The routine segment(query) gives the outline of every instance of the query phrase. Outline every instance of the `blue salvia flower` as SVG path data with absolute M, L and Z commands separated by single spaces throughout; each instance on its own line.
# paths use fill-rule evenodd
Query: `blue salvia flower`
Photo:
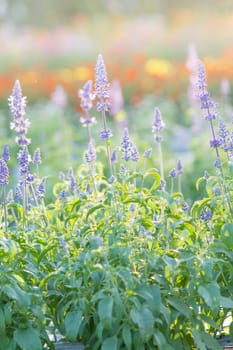
M 36 148 L 36 149 L 33 155 L 33 159 L 32 160 L 33 164 L 40 164 L 41 162 L 41 155 L 40 148 Z
M 204 118 L 209 121 L 216 119 L 216 114 L 215 110 L 217 106 L 217 105 L 212 99 L 207 89 L 206 74 L 204 64 L 200 61 L 199 60 L 198 71 L 198 77 L 197 81 L 198 87 L 198 96 L 200 100 L 201 105 L 201 109 L 202 109 L 204 114 Z
M 75 190 L 77 189 L 77 184 L 76 180 L 74 176 L 70 176 L 69 181 L 70 182 L 69 187 L 71 193 Z
M 102 141 L 104 141 L 110 139 L 113 135 L 112 136 L 112 132 L 109 128 L 105 128 L 101 130 L 100 133 L 100 137 Z
M 37 197 L 41 199 L 42 197 L 43 199 L 46 191 L 46 179 L 47 178 L 43 177 L 40 182 L 36 188 L 36 195 L 39 196 Z
M 15 130 L 16 134 L 16 141 L 18 145 L 22 147 L 26 145 L 29 145 L 31 141 L 26 136 L 27 133 L 30 126 L 30 123 L 28 119 L 24 119 L 26 103 L 26 97 L 22 97 L 22 90 L 19 81 L 17 80 L 14 85 L 13 89 L 12 94 L 9 98 L 9 105 L 11 113 L 13 118 L 13 122 L 10 125 L 11 129 Z
M 110 85 L 108 81 L 107 74 L 103 58 L 101 54 L 99 54 L 98 57 L 96 67 L 96 74 L 95 89 L 95 93 L 99 101 L 96 106 L 98 111 L 108 111 L 110 107 Z
M 128 130 L 127 128 L 124 128 L 122 137 L 121 146 L 121 152 L 123 153 L 122 158 L 123 160 L 128 161 L 131 159 L 131 152 L 132 142 L 130 140 Z
M 89 111 L 92 108 L 93 104 L 93 100 L 95 99 L 95 95 L 92 91 L 92 81 L 90 80 L 84 84 L 83 88 L 79 90 L 78 95 L 80 99 L 80 104 L 81 108 L 85 111 Z
M 29 170 L 29 164 L 31 160 L 31 158 L 29 154 L 27 146 L 24 146 L 20 152 L 19 151 L 18 158 L 19 166 L 20 170 L 20 174 L 23 175 L 28 174 Z
M 131 157 L 130 159 L 135 162 L 137 162 L 139 159 L 139 153 L 135 145 L 133 144 L 132 143 L 131 150 Z
M 177 163 L 176 172 L 177 170 L 177 175 L 181 175 L 183 172 L 183 166 L 181 160 L 178 160 Z
M 91 117 L 89 113 L 93 105 L 93 100 L 95 99 L 95 95 L 92 91 L 92 81 L 90 80 L 84 84 L 83 88 L 79 90 L 78 95 L 80 98 L 80 105 L 82 109 L 84 112 L 84 116 L 80 117 L 80 122 L 85 126 L 90 126 L 96 123 L 96 119 L 93 117 Z
M 111 162 L 112 164 L 117 163 L 117 149 L 114 149 L 111 155 Z
M 106 111 L 108 111 L 110 107 L 110 85 L 108 82 L 107 74 L 105 66 L 102 55 L 98 55 L 98 57 L 96 67 L 95 93 L 96 97 L 97 97 L 98 101 L 96 105 L 97 110 L 101 112 L 103 125 L 103 129 L 100 132 L 100 138 L 106 142 L 106 146 L 107 156 L 110 172 L 111 176 L 112 174 L 111 154 L 110 147 L 110 143 L 109 139 L 112 137 L 112 133 L 110 129 L 108 127 L 107 129 L 106 116 Z
M 74 176 L 73 168 L 71 167 L 70 167 L 67 173 L 67 178 L 69 181 L 69 188 L 71 193 L 75 190 L 77 189 L 77 184 L 76 180 Z
M 87 163 L 91 163 L 95 162 L 96 158 L 96 153 L 94 145 L 92 141 L 90 141 L 88 145 L 88 148 L 84 155 L 85 160 Z
M 221 146 L 222 145 L 222 141 L 219 139 L 215 138 L 215 139 L 209 141 L 210 147 L 213 148 L 217 148 Z
M 27 184 L 31 184 L 35 181 L 36 177 L 36 175 L 32 174 L 29 172 L 26 174 L 26 182 Z
M 165 124 L 162 118 L 161 113 L 159 109 L 160 108 L 155 108 L 154 116 L 154 120 L 152 126 L 152 132 L 154 135 L 155 141 L 157 142 L 161 142 L 163 139 L 161 135 L 161 131 L 165 128 Z
M 16 185 L 15 192 L 15 199 L 19 201 L 21 201 L 23 199 L 22 186 L 20 183 Z
M 3 160 L 7 163 L 10 159 L 10 155 L 9 148 L 7 144 L 5 144 L 3 148 L 2 157 Z
M 150 158 L 152 153 L 152 148 L 150 148 L 146 150 L 145 151 L 143 155 L 144 158 Z
M 221 195 L 221 191 L 220 187 L 213 187 L 212 190 L 212 194 L 216 196 L 217 196 Z
M 58 195 L 58 198 L 63 201 L 66 200 L 67 196 L 67 194 L 66 189 L 65 191 L 64 189 L 60 191 Z
M 0 159 L 0 185 L 4 186 L 8 184 L 9 180 L 9 170 L 6 162 L 2 159 Z
M 67 179 L 71 179 L 69 178 L 74 177 L 74 174 L 73 169 L 74 168 L 70 167 L 67 172 Z
M 204 221 L 210 221 L 212 218 L 213 214 L 211 210 L 209 209 L 205 209 L 207 208 L 203 209 L 202 210 L 200 215 L 200 219 Z
M 126 176 L 126 169 L 122 163 L 120 166 L 120 167 L 119 171 L 120 175 L 121 178 L 125 178 Z
M 221 160 L 218 156 L 214 163 L 215 168 L 220 169 L 222 165 L 221 162 Z
M 177 170 L 174 168 L 170 170 L 172 171 L 169 172 L 169 177 L 173 178 L 177 176 Z

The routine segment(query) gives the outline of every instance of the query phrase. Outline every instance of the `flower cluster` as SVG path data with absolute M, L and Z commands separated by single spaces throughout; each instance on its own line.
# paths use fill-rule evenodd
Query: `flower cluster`
M 159 109 L 160 108 L 155 108 L 154 119 L 152 126 L 152 132 L 154 135 L 155 141 L 159 143 L 159 141 L 160 143 L 163 139 L 161 135 L 161 131 L 165 128 L 165 124 L 162 118 L 161 113 Z
M 0 185 L 3 186 L 7 185 L 9 181 L 9 170 L 7 164 L 4 159 L 0 159 Z
M 110 107 L 110 85 L 108 81 L 107 74 L 104 61 L 102 56 L 100 53 L 98 56 L 96 67 L 96 73 L 95 90 L 95 94 L 99 101 L 98 102 L 96 106 L 97 110 L 100 111 L 108 111 Z
M 85 126 L 94 124 L 96 123 L 96 119 L 94 117 L 90 117 L 90 115 L 89 113 L 91 109 L 93 106 L 93 100 L 95 99 L 95 95 L 92 91 L 92 81 L 90 80 L 84 84 L 83 88 L 79 90 L 78 95 L 80 99 L 80 105 L 85 115 L 80 118 L 80 122 Z
M 136 147 L 130 139 L 129 136 L 128 129 L 126 128 L 124 128 L 122 138 L 121 145 L 122 159 L 126 161 L 133 160 L 131 161 L 137 162 L 139 158 L 139 154 Z
M 30 126 L 30 124 L 29 120 L 24 118 L 25 113 L 26 101 L 26 97 L 22 97 L 22 91 L 21 86 L 19 81 L 17 80 L 14 85 L 13 89 L 12 94 L 9 98 L 9 105 L 13 120 L 10 125 L 11 129 L 15 130 L 16 134 L 16 141 L 18 145 L 22 147 L 30 144 L 31 140 L 26 137 L 26 135 Z

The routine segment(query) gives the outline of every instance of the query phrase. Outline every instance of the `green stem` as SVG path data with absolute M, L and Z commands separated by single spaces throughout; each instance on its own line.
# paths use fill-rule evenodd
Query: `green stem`
M 2 185 L 2 199 L 3 203 L 4 215 L 5 231 L 6 235 L 7 233 L 8 228 L 7 219 L 7 212 L 6 208 L 5 193 L 5 187 L 6 186 Z
M 164 171 L 163 162 L 163 158 L 162 147 L 160 142 L 158 142 L 158 146 L 159 158 L 160 174 L 161 178 L 161 182 L 165 182 L 164 177 Z

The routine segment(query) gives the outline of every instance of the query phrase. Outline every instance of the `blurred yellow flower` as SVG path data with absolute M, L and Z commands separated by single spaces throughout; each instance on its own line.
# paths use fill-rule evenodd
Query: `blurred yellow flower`
M 73 73 L 73 77 L 75 80 L 86 81 L 90 79 L 91 79 L 92 75 L 92 73 L 89 68 L 88 68 L 84 66 L 80 66 L 75 69 Z
M 161 77 L 161 78 L 165 77 L 165 78 L 169 76 L 172 72 L 172 65 L 169 61 L 162 59 L 151 58 L 145 62 L 145 64 L 144 68 L 147 74 L 154 75 Z

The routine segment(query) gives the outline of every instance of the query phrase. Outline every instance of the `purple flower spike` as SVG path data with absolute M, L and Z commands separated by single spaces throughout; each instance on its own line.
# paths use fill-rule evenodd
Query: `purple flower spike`
M 101 54 L 99 54 L 98 57 L 96 67 L 96 73 L 95 92 L 97 97 L 101 100 L 106 99 L 106 98 L 109 99 L 110 95 L 110 85 L 108 81 L 106 69 L 103 58 Z
M 37 148 L 34 153 L 32 162 L 34 163 L 32 164 L 40 164 L 41 162 L 41 157 L 40 148 Z
M 6 163 L 3 159 L 0 159 L 0 185 L 2 185 L 3 186 L 8 184 L 9 180 L 9 172 L 8 167 Z
M 78 95 L 80 99 L 80 104 L 81 108 L 85 111 L 89 111 L 92 108 L 93 104 L 93 100 L 95 99 L 95 95 L 92 91 L 92 81 L 90 80 L 84 84 L 83 88 L 79 90 Z
M 122 137 L 121 146 L 121 150 L 123 154 L 122 157 L 123 160 L 128 161 L 131 159 L 131 150 L 132 142 L 130 140 L 128 130 L 127 128 L 124 128 Z
M 62 199 L 62 201 L 66 200 L 67 196 L 67 194 L 65 190 L 64 189 L 60 191 L 58 196 L 61 201 Z
M 221 140 L 217 139 L 212 139 L 214 140 L 210 140 L 210 147 L 212 148 L 216 148 L 221 146 L 222 144 Z
M 23 196 L 22 191 L 22 186 L 19 182 L 19 185 L 18 183 L 15 189 L 15 199 L 19 201 L 22 200 Z
M 156 142 L 161 142 L 163 139 L 160 133 L 165 127 L 165 124 L 162 118 L 160 110 L 157 108 L 155 108 L 154 119 L 152 126 L 152 133 L 154 133 L 154 137 Z
M 111 163 L 114 164 L 112 163 L 117 163 L 117 149 L 114 149 L 111 156 Z
M 183 166 L 181 160 L 178 160 L 177 165 L 177 169 L 176 167 L 177 173 L 177 175 L 181 175 L 183 172 Z
M 21 175 L 24 175 L 28 173 L 29 171 L 29 163 L 31 160 L 28 150 L 27 146 L 24 146 L 22 150 L 19 152 L 18 157 L 20 172 Z
M 152 148 L 150 148 L 146 150 L 143 155 L 144 158 L 150 158 L 152 154 Z
M 8 145 L 4 145 L 3 151 L 2 154 L 2 159 L 7 163 L 10 159 L 10 154 Z
M 27 133 L 30 126 L 30 123 L 28 119 L 24 119 L 26 103 L 26 97 L 22 97 L 22 90 L 19 81 L 17 80 L 14 85 L 13 89 L 12 94 L 9 98 L 9 105 L 12 116 L 13 117 L 13 121 L 10 125 L 11 129 L 15 130 L 16 134 L 16 141 L 18 145 L 22 147 L 26 145 L 29 145 L 31 141 L 26 136 Z
M 176 177 L 177 173 L 176 169 L 174 167 L 169 173 L 169 177 L 173 178 Z
M 38 197 L 39 198 L 43 198 L 45 194 L 46 190 L 45 185 L 46 187 L 46 179 L 47 178 L 43 177 L 38 185 L 36 189 L 36 193 Z
M 9 105 L 11 113 L 12 113 L 13 119 L 20 119 L 24 117 L 25 113 L 25 108 L 27 103 L 26 98 L 27 97 L 22 97 L 22 91 L 20 83 L 17 79 L 16 81 L 13 88 L 12 94 L 9 98 Z
M 85 152 L 84 156 L 85 160 L 87 163 L 91 163 L 95 162 L 96 158 L 96 153 L 94 145 L 92 141 L 90 141 L 88 146 L 88 150 Z
M 200 218 L 201 220 L 206 221 L 210 221 L 212 218 L 213 214 L 211 210 L 209 209 L 204 209 L 201 211 Z
M 101 140 L 102 140 L 104 141 L 109 139 L 113 136 L 112 133 L 111 129 L 105 128 L 107 129 L 102 129 L 100 132 L 100 136 Z
M 132 144 L 131 149 L 131 160 L 135 162 L 137 162 L 139 159 L 139 153 L 135 145 Z

